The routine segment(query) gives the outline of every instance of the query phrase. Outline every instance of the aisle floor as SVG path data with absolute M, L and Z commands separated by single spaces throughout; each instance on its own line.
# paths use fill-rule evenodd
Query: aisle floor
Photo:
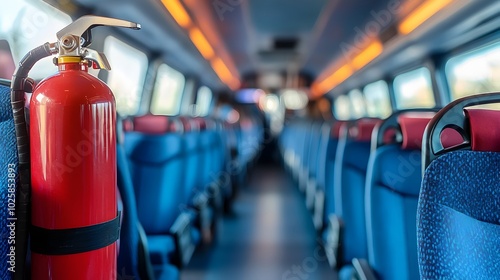
M 249 185 L 242 189 L 233 207 L 233 213 L 225 216 L 219 227 L 219 239 L 211 248 L 201 248 L 181 274 L 181 280 L 312 280 L 337 279 L 328 267 L 325 255 L 316 236 L 310 214 L 305 206 L 303 197 L 281 168 L 272 166 L 258 166 L 249 178 Z

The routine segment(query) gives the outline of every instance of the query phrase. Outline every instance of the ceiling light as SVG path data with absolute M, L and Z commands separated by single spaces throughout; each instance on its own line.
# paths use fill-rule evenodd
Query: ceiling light
M 192 23 L 191 19 L 187 12 L 179 0 L 163 0 L 161 1 L 165 7 L 175 20 L 181 27 L 185 28 L 189 27 Z
M 400 23 L 398 27 L 399 33 L 406 35 L 410 33 L 426 21 L 453 1 L 454 0 L 427 0 L 413 11 Z
M 189 36 L 191 39 L 193 43 L 202 55 L 206 60 L 210 60 L 214 55 L 214 51 L 212 47 L 203 34 L 198 28 L 194 27 L 192 28 L 191 28 L 189 32 Z

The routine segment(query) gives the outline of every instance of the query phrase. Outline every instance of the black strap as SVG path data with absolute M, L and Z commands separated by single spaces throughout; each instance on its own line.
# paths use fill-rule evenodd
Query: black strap
M 64 229 L 47 229 L 31 225 L 31 250 L 36 253 L 46 255 L 67 255 L 87 252 L 109 246 L 119 239 L 120 231 L 120 211 L 115 218 L 107 222 L 90 226 L 78 228 Z

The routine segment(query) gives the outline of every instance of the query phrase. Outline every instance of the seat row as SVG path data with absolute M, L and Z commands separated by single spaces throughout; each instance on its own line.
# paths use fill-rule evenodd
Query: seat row
M 365 278 L 371 275 L 381 279 L 420 279 L 417 257 L 417 231 L 416 224 L 417 208 L 422 178 L 422 141 L 425 129 L 437 110 L 415 110 L 398 111 L 385 120 L 373 119 L 362 119 L 354 121 L 325 122 L 314 120 L 292 120 L 286 125 L 280 138 L 280 148 L 285 166 L 305 195 L 305 203 L 312 213 L 312 218 L 331 266 L 339 270 L 340 279 L 350 279 L 356 274 L 362 274 Z M 448 133 L 445 146 L 449 147 L 462 142 L 460 135 Z
M 197 246 L 211 242 L 216 237 L 217 221 L 234 196 L 239 179 L 258 152 L 259 143 L 254 143 L 255 150 L 242 150 L 242 146 L 234 145 L 241 142 L 241 137 L 249 137 L 246 133 L 256 133 L 256 129 L 245 130 L 238 124 L 223 123 L 206 118 L 170 117 L 164 116 L 147 115 L 118 121 L 118 162 L 119 188 L 124 204 L 124 231 L 127 227 L 129 234 L 123 233 L 121 243 L 126 242 L 134 252 L 119 254 L 118 267 L 125 267 L 141 279 L 160 279 L 178 279 L 178 269 L 188 264 Z M 259 139 L 259 135 L 252 135 L 254 139 Z

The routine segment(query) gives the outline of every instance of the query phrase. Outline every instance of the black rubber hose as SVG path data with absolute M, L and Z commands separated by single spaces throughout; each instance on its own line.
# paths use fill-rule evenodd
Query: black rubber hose
M 31 222 L 30 216 L 31 184 L 30 161 L 30 144 L 25 115 L 25 91 L 32 91 L 32 83 L 28 76 L 29 72 L 36 62 L 53 54 L 49 43 L 46 43 L 34 49 L 24 56 L 14 74 L 12 79 L 11 88 L 11 103 L 13 112 L 17 142 L 17 146 L 19 161 L 19 183 L 16 198 L 16 231 L 15 241 L 16 247 L 15 251 L 16 255 L 16 269 L 14 275 L 14 280 L 24 280 L 24 275 L 26 267 L 26 258 L 28 246 L 29 229 Z

